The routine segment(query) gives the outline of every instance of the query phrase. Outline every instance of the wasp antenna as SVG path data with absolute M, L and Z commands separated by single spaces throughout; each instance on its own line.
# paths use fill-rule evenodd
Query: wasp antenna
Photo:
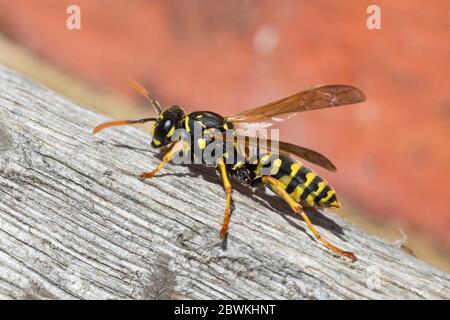
M 145 88 L 136 81 L 132 79 L 129 79 L 128 82 L 130 86 L 140 94 L 148 99 L 151 103 L 155 110 L 158 115 L 161 114 L 161 108 L 159 102 L 155 100 Z
M 94 135 L 100 131 L 110 127 L 127 125 L 138 124 L 147 122 L 152 121 L 156 121 L 156 118 L 143 118 L 145 119 L 133 120 L 123 120 L 106 122 L 101 124 L 97 126 L 93 129 L 93 133 Z

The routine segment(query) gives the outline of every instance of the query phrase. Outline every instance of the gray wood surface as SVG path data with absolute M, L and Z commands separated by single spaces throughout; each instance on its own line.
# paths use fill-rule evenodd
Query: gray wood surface
M 233 191 L 234 207 L 228 241 L 220 242 L 218 233 L 223 218 L 224 192 L 214 171 L 201 167 L 168 165 L 158 177 L 142 183 L 137 177 L 141 172 L 154 168 L 159 161 L 159 154 L 150 148 L 150 138 L 137 128 L 115 128 L 93 136 L 91 129 L 108 118 L 85 109 L 5 68 L 0 66 L 0 298 L 57 299 L 200 299 L 204 298 L 321 299 L 450 298 L 450 276 L 409 255 L 391 243 L 367 234 L 330 212 L 315 213 L 312 219 L 321 233 L 340 247 L 354 251 L 360 260 L 354 263 L 332 254 L 314 239 L 303 221 L 293 215 L 283 201 L 259 191 L 255 193 L 237 186 Z

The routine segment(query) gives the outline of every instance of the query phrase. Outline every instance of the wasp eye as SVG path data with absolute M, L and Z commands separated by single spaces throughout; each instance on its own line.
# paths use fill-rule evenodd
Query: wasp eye
M 163 130 L 165 131 L 169 131 L 171 129 L 172 125 L 172 121 L 171 119 L 167 119 L 163 124 Z

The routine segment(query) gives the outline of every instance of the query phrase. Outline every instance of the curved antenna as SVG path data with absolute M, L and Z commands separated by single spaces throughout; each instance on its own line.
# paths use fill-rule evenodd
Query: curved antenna
M 143 118 L 145 119 L 133 120 L 123 120 L 106 122 L 101 124 L 97 126 L 93 129 L 93 133 L 94 135 L 100 131 L 105 129 L 109 127 L 126 125 L 139 124 L 151 121 L 156 121 L 156 118 Z
M 140 94 L 149 100 L 158 115 L 162 114 L 161 113 L 161 107 L 158 101 L 156 101 L 144 87 L 134 80 L 133 79 L 129 79 L 128 82 L 130 86 Z

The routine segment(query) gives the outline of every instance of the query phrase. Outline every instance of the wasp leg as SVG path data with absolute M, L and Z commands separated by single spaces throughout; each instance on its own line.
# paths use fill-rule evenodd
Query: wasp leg
M 316 238 L 319 241 L 326 247 L 330 249 L 334 252 L 338 254 L 346 257 L 352 260 L 353 262 L 357 260 L 356 256 L 351 252 L 340 249 L 321 236 L 318 232 L 314 227 L 300 204 L 294 201 L 284 189 L 279 181 L 269 176 L 263 176 L 262 179 L 263 183 L 271 186 L 272 190 L 284 199 L 289 205 L 295 213 L 301 215 Z
M 183 139 L 172 144 L 168 149 L 168 150 L 164 156 L 162 161 L 160 163 L 155 169 L 150 172 L 146 172 L 141 174 L 139 177 L 142 180 L 154 177 L 156 174 L 158 172 L 163 168 L 165 164 L 171 160 L 176 153 L 182 150 L 186 150 L 187 144 Z
M 223 240 L 224 239 L 228 231 L 230 218 L 230 211 L 231 197 L 232 187 L 229 178 L 225 163 L 221 158 L 217 163 L 217 165 L 219 169 L 223 184 L 226 194 L 226 204 L 223 224 L 221 229 L 220 232 L 220 236 Z

